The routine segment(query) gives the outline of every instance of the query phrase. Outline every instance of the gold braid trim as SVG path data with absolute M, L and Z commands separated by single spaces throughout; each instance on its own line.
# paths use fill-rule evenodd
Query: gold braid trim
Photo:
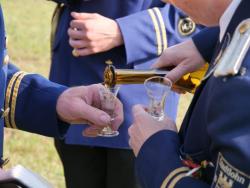
M 155 11 L 155 12 L 158 18 L 161 28 L 163 46 L 163 50 L 162 52 L 168 47 L 167 44 L 167 35 L 166 28 L 163 17 L 159 9 L 159 8 L 156 7 L 152 9 Z
M 25 72 L 22 71 L 18 71 L 20 72 L 17 72 L 14 74 L 9 82 L 9 84 L 8 84 L 5 96 L 5 109 L 8 109 L 10 107 L 10 103 L 9 105 L 10 101 L 11 93 L 14 83 L 19 76 Z M 11 128 L 10 122 L 9 120 L 9 116 L 8 114 L 5 118 L 5 123 L 6 127 Z
M 182 173 L 178 175 L 171 181 L 171 182 L 169 186 L 169 188 L 174 188 L 176 186 L 177 182 L 181 180 L 182 178 L 186 177 L 186 173 Z
M 176 175 L 180 173 L 184 173 L 185 171 L 185 173 L 189 171 L 189 168 L 187 167 L 181 167 L 179 168 L 178 168 L 174 170 L 166 177 L 161 186 L 161 188 L 166 188 L 166 187 L 169 183 L 171 179 L 175 177 Z
M 157 21 L 156 17 L 153 10 L 151 9 L 148 10 L 148 11 L 153 23 L 155 29 L 157 44 L 158 48 L 157 49 L 157 53 L 159 56 L 162 52 L 162 44 L 160 30 L 159 25 Z
M 14 87 L 12 98 L 11 107 L 11 115 L 10 113 L 11 120 L 11 124 L 14 129 L 18 129 L 17 128 L 15 121 L 15 114 L 16 104 L 19 88 L 19 87 L 23 78 L 27 73 L 25 73 L 21 74 L 17 79 Z

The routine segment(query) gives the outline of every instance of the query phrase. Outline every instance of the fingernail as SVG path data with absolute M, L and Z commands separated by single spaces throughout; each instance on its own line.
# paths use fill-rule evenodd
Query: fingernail
M 104 124 L 108 124 L 110 121 L 110 117 L 106 115 L 102 115 L 101 114 L 100 119 Z

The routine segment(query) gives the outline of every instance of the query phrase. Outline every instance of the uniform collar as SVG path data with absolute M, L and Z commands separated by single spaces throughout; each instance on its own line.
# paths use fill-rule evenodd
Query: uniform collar
M 228 7 L 225 11 L 221 18 L 220 19 L 219 23 L 220 27 L 220 41 L 222 41 L 223 36 L 224 36 L 228 26 L 235 12 L 242 0 L 232 0 L 231 4 Z

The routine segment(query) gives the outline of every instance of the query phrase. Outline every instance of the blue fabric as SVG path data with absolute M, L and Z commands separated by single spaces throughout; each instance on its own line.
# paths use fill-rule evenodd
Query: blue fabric
M 207 62 L 211 62 L 212 56 L 216 47 L 217 42 L 219 37 L 219 27 L 210 27 L 212 28 L 207 28 L 203 30 L 197 34 L 192 37 L 193 41 L 195 44 L 195 45 L 202 56 Z M 211 40 L 207 40 L 207 37 L 210 39 Z M 205 35 L 206 37 L 204 37 Z
M 155 62 L 158 56 L 157 51 L 157 44 L 155 28 L 152 20 L 147 9 L 155 7 L 159 7 L 161 17 L 166 26 L 167 33 L 168 47 L 184 40 L 188 37 L 181 36 L 178 30 L 178 23 L 179 19 L 186 17 L 183 13 L 171 6 L 158 1 L 150 0 L 130 0 L 126 1 L 108 0 L 97 1 L 91 1 L 87 2 L 79 1 L 71 4 L 67 4 L 63 9 L 61 15 L 58 25 L 52 51 L 53 52 L 50 76 L 51 80 L 68 86 L 85 85 L 103 82 L 103 73 L 105 66 L 105 61 L 111 59 L 116 68 L 136 69 L 149 68 L 152 63 Z M 111 50 L 107 52 L 83 57 L 76 58 L 72 56 L 72 49 L 68 43 L 67 29 L 71 20 L 70 13 L 72 11 L 98 13 L 102 15 L 116 20 L 120 28 L 123 35 L 125 45 Z M 114 138 L 89 138 L 83 137 L 81 133 L 85 126 L 75 126 L 70 128 L 65 139 L 66 144 L 74 144 L 106 147 L 119 148 L 129 148 L 128 143 L 128 135 L 127 130 L 132 122 L 131 109 L 132 105 L 139 103 L 148 104 L 148 100 L 143 85 L 131 85 L 127 86 L 122 86 L 119 92 L 119 97 L 124 105 L 124 110 L 125 120 L 119 129 L 120 135 Z M 167 114 L 174 119 L 176 119 L 177 107 L 179 96 L 171 92 L 166 107 Z M 202 28 L 198 26 L 195 32 L 199 31 Z M 163 38 L 161 30 L 161 39 Z M 156 12 L 153 10 L 156 17 Z M 159 25 L 159 20 L 156 21 Z
M 139 153 L 136 162 L 136 167 L 140 181 L 141 185 L 144 188 L 148 188 L 159 187 L 162 185 L 158 183 L 161 183 L 164 179 L 166 174 L 168 174 L 177 167 L 181 167 L 182 165 L 181 161 L 180 161 L 178 153 L 179 145 L 179 141 L 178 134 L 172 131 L 161 131 L 150 137 L 142 147 L 142 148 Z M 157 160 L 158 160 L 162 162 L 162 164 L 169 163 L 168 162 L 168 161 L 172 161 L 173 166 L 169 165 L 167 169 L 164 164 L 160 168 Z M 147 155 L 146 156 L 148 155 L 153 156 L 153 155 L 157 156 L 157 159 L 152 162 L 143 156 Z M 167 158 L 164 152 L 173 154 L 167 156 Z M 148 171 L 143 171 L 145 170 L 145 165 L 147 170 Z M 162 155 L 158 155 L 159 153 L 164 154 Z M 153 174 L 151 173 L 154 172 Z
M 227 187 L 238 188 L 249 187 L 250 183 L 250 149 L 249 145 L 250 139 L 250 120 L 249 112 L 250 102 L 249 98 L 250 94 L 250 52 L 249 48 L 241 66 L 245 68 L 245 74 L 240 74 L 232 76 L 227 76 L 215 77 L 212 75 L 203 82 L 196 92 L 180 129 L 178 140 L 173 140 L 173 135 L 167 135 L 166 131 L 162 131 L 154 135 L 144 144 L 137 160 L 137 171 L 141 181 L 145 187 L 155 188 L 160 186 L 165 178 L 172 172 L 180 167 L 180 156 L 184 159 L 188 159 L 199 165 L 204 160 L 211 162 L 213 165 L 203 170 L 201 178 L 197 179 L 185 176 L 180 179 L 175 186 L 176 188 L 187 187 Z M 232 37 L 237 27 L 242 21 L 250 17 L 250 1 L 246 0 L 242 0 L 229 25 L 226 33 Z M 212 58 L 210 70 L 213 68 L 215 59 L 220 52 L 226 39 L 224 38 L 221 43 L 219 41 L 214 54 L 210 53 Z M 202 35 L 201 39 L 206 45 L 206 41 L 215 40 L 206 31 Z M 159 174 L 156 176 L 152 175 L 152 169 Z M 211 47 L 210 51 L 215 51 Z
M 57 137 L 61 138 L 67 130 L 68 124 L 62 122 L 58 119 L 56 109 L 57 100 L 59 95 L 67 88 L 63 86 L 49 81 L 45 78 L 39 75 L 35 74 L 28 74 L 23 78 L 20 86 L 18 92 L 16 107 L 15 118 L 16 123 L 18 129 L 24 130 L 30 132 L 52 137 Z M 8 81 L 10 80 L 14 73 L 19 70 L 13 65 L 9 63 L 8 72 Z
M 33 74 L 31 75 L 26 75 L 21 81 L 19 89 L 18 88 L 17 99 L 15 109 L 15 121 L 18 129 L 19 129 L 47 136 L 62 137 L 65 133 L 69 125 L 60 121 L 57 117 L 56 108 L 56 103 L 59 96 L 66 88 L 66 87 L 53 83 L 42 77 L 38 75 Z M 5 55 L 7 55 L 5 40 L 5 34 L 2 10 L 0 6 L 0 73 L 0 109 L 4 109 L 4 103 L 5 93 L 6 87 L 12 77 L 18 70 L 15 66 L 11 64 L 7 65 L 3 65 Z M 0 156 L 2 159 L 3 147 L 3 132 L 4 120 L 1 112 L 0 119 Z M 10 95 L 13 96 L 13 87 Z M 12 104 L 13 100 L 10 100 L 10 104 Z M 13 110 L 12 106 L 10 105 L 10 109 Z

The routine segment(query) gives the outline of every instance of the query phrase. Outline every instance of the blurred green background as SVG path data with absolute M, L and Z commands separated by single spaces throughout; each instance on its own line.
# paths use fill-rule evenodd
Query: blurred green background
M 13 62 L 23 70 L 29 72 L 39 73 L 47 77 L 50 65 L 50 50 L 49 46 L 50 30 L 50 24 L 52 15 L 55 5 L 55 3 L 44 0 L 1 0 L 1 2 L 4 12 L 6 28 L 7 28 L 8 45 L 8 52 Z M 64 188 L 65 186 L 62 167 L 59 159 L 53 146 L 53 139 L 26 133 L 21 131 L 9 130 L 5 129 L 5 138 L 4 155 L 11 160 L 5 168 L 9 168 L 17 164 L 21 164 L 26 167 L 38 173 L 44 177 L 56 187 L 59 188 Z M 179 108 L 177 123 L 179 126 L 183 116 L 192 97 L 189 93 L 181 97 Z
M 50 49 L 49 45 L 50 33 L 50 24 L 52 15 L 55 5 L 55 3 L 44 0 L 1 0 L 1 4 L 4 12 L 5 20 L 5 24 L 7 29 L 8 47 L 8 52 L 13 62 L 24 71 L 39 73 L 47 77 L 50 65 Z M 54 148 L 52 139 L 23 132 L 14 130 L 6 129 L 5 132 L 5 137 L 4 156 L 9 158 L 11 160 L 6 167 L 7 168 L 20 164 L 38 173 L 44 177 L 56 187 L 61 188 L 65 187 L 63 171 L 60 160 L 59 159 Z

